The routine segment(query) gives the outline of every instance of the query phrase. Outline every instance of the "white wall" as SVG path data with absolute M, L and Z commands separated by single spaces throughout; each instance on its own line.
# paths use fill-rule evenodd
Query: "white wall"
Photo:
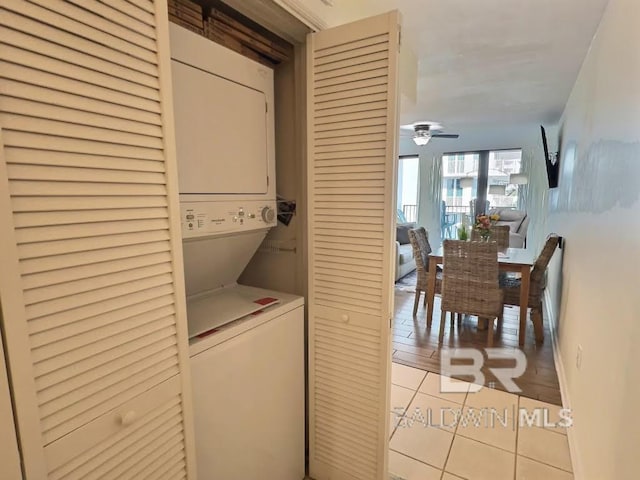
M 274 76 L 275 106 L 276 178 L 276 190 L 278 195 L 287 200 L 295 200 L 297 205 L 296 213 L 287 227 L 280 223 L 269 232 L 265 241 L 246 267 L 239 279 L 239 283 L 294 294 L 302 295 L 306 294 L 305 237 L 306 225 L 304 221 L 306 213 L 304 207 L 306 193 L 304 164 L 306 160 L 300 140 L 304 132 L 304 125 L 300 120 L 303 113 L 300 107 L 304 94 L 304 79 L 300 75 L 304 70 L 303 47 L 297 46 L 295 61 L 285 62 L 277 67 Z
M 546 212 L 546 196 L 548 192 L 543 150 L 539 124 L 527 124 L 518 126 L 500 127 L 485 127 L 463 128 L 455 131 L 460 134 L 460 139 L 433 139 L 427 146 L 417 147 L 409 136 L 402 136 L 400 143 L 400 155 L 416 154 L 420 156 L 420 186 L 418 223 L 429 230 L 431 239 L 440 239 L 440 214 L 439 205 L 440 199 L 441 157 L 443 153 L 482 150 L 523 148 L 523 157 L 530 157 L 529 168 L 530 184 L 526 190 L 526 208 L 532 219 L 529 227 L 528 244 L 537 249 L 549 232 L 545 230 Z M 550 142 L 549 148 L 554 152 L 557 148 L 554 138 L 557 130 L 555 126 L 545 125 Z M 434 247 L 435 242 L 431 242 Z
M 558 319 L 557 326 L 562 365 L 566 375 L 566 392 L 574 413 L 574 428 L 572 438 L 576 466 L 585 479 L 639 479 L 636 447 L 640 442 L 640 423 L 636 408 L 640 394 L 640 299 L 638 283 L 640 268 L 640 74 L 640 3 L 636 0 L 611 0 L 567 104 L 561 124 L 562 148 L 560 186 L 549 197 L 549 227 L 565 237 L 563 256 L 556 255 L 551 268 L 549 290 Z M 575 365 L 578 344 L 583 350 L 581 369 Z

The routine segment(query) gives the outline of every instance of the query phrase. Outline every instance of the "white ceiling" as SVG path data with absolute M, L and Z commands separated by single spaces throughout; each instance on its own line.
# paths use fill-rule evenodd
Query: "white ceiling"
M 401 123 L 409 123 L 419 120 L 433 120 L 444 124 L 448 132 L 488 124 L 494 126 L 530 123 L 555 123 L 560 117 L 608 0 L 333 0 L 333 7 L 326 6 L 321 0 L 303 0 L 306 5 L 324 18 L 330 26 L 397 8 L 403 13 L 403 37 L 418 58 L 418 94 L 416 103 L 402 102 Z

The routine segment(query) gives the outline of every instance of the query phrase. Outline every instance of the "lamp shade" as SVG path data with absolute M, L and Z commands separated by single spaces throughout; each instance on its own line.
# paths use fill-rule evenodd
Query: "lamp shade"
M 523 185 L 528 184 L 528 176 L 525 174 L 511 174 L 510 176 L 509 183 L 512 184 L 519 185 Z
M 461 188 L 469 188 L 473 187 L 473 177 L 464 177 L 460 179 L 459 183 Z
M 488 189 L 488 193 L 492 195 L 499 195 L 504 196 L 506 193 L 506 186 L 504 185 L 490 185 Z

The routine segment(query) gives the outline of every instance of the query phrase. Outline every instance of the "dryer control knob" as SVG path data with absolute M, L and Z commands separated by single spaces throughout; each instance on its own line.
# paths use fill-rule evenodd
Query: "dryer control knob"
M 267 206 L 262 209 L 261 214 L 262 220 L 266 223 L 272 223 L 275 219 L 275 212 L 273 208 Z

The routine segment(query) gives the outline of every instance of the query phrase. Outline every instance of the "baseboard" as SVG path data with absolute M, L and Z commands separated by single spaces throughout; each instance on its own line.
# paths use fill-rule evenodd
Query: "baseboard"
M 549 291 L 545 289 L 544 296 L 544 304 L 546 312 L 546 317 L 549 323 L 549 327 L 552 344 L 555 366 L 559 382 L 563 408 L 571 409 L 571 404 L 563 362 L 557 337 L 556 327 L 558 319 L 552 306 Z M 577 441 L 574 428 L 568 428 L 567 433 L 572 465 L 574 480 L 583 480 L 584 476 L 581 458 L 577 445 Z

